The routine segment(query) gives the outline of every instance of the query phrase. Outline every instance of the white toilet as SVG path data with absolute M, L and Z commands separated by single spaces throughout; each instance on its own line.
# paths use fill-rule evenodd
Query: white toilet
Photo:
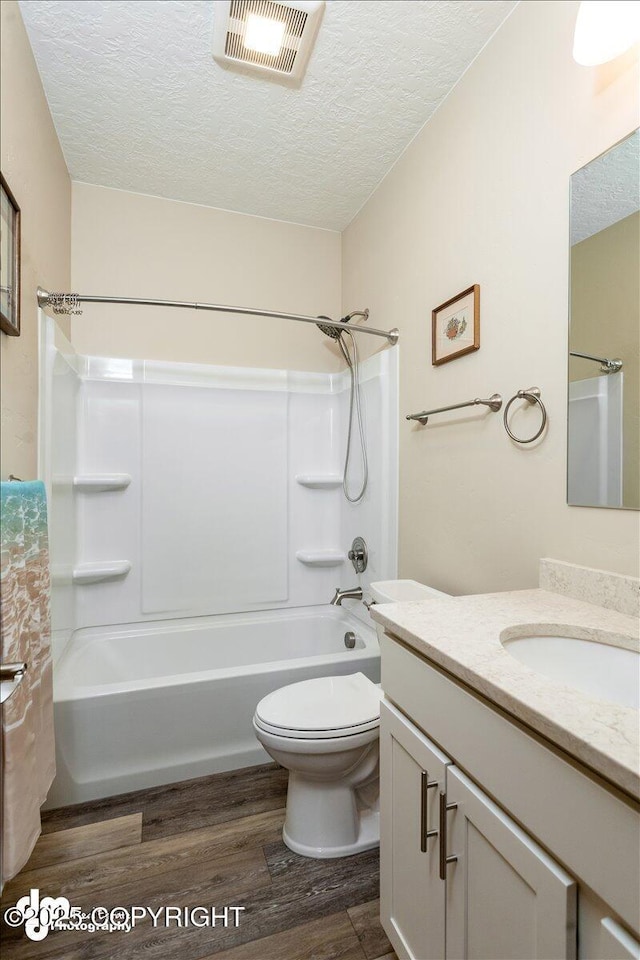
M 253 722 L 256 737 L 274 760 L 290 771 L 283 839 L 288 847 L 301 855 L 314 858 L 345 857 L 379 845 L 379 728 L 381 688 L 361 673 L 351 675 L 316 678 L 285 686 L 264 697 L 257 705 Z M 446 595 L 414 581 L 402 580 L 373 583 L 368 590 L 375 603 L 423 600 Z

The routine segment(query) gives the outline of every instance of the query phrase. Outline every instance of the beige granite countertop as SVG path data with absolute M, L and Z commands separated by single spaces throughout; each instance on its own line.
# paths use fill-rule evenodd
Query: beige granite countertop
M 639 622 L 636 617 L 541 589 L 371 606 L 370 614 L 389 632 L 540 734 L 603 777 L 633 796 L 640 794 L 640 715 L 638 711 L 587 695 L 572 687 L 549 679 L 518 661 L 502 646 L 500 633 L 514 627 L 523 627 L 521 635 L 527 635 L 525 627 L 545 625 L 545 632 L 579 636 L 585 639 L 598 639 L 598 631 L 605 631 L 612 645 L 635 649 L 640 647 Z

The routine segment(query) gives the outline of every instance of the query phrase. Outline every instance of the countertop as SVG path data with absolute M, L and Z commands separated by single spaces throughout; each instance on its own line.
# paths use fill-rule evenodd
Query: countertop
M 636 617 L 541 589 L 446 598 L 415 602 L 373 605 L 370 610 L 371 616 L 390 633 L 535 731 L 621 789 L 635 797 L 640 794 L 640 714 L 636 710 L 590 696 L 562 683 L 548 679 L 515 659 L 502 645 L 499 635 L 510 628 L 522 628 L 522 636 L 536 631 L 523 629 L 544 624 L 547 633 L 575 628 L 575 634 L 586 639 L 599 639 L 599 631 L 607 632 L 611 645 L 634 649 L 640 648 L 639 622 Z

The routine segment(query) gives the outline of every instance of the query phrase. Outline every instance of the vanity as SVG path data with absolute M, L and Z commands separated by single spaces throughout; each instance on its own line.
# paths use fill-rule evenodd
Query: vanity
M 520 960 L 575 958 L 582 960 L 617 960 L 640 957 L 640 898 L 639 713 L 629 702 L 640 679 L 631 651 L 638 651 L 638 580 L 543 559 L 539 589 L 372 607 L 371 614 L 386 630 L 382 639 L 381 772 L 381 919 L 398 957 L 419 960 L 461 958 Z M 515 649 L 537 646 L 520 640 L 540 636 L 543 644 L 575 639 L 632 656 L 621 672 L 621 690 L 598 687 L 610 680 L 606 657 L 580 677 L 570 659 L 563 667 L 545 652 L 537 666 L 526 665 Z M 563 679 L 542 673 L 545 663 Z

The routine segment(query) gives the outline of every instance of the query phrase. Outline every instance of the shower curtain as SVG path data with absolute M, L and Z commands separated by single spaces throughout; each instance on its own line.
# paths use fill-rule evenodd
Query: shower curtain
M 50 629 L 50 585 L 46 497 L 44 485 L 40 482 L 4 482 L 0 485 L 2 516 L 1 547 L 1 595 L 0 630 L 3 662 L 25 661 L 29 665 L 22 681 L 2 706 L 3 787 L 3 841 L 2 878 L 5 883 L 20 870 L 29 858 L 41 830 L 40 809 L 55 774 Z

